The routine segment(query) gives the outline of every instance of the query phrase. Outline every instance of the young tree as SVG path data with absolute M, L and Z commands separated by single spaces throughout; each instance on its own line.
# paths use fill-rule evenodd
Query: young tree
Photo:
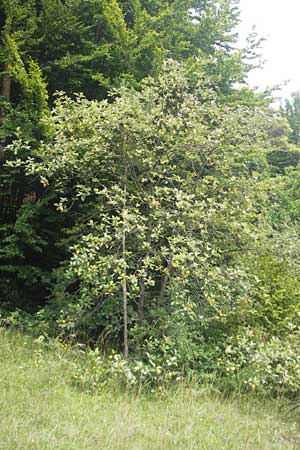
M 283 109 L 283 114 L 287 119 L 291 128 L 290 141 L 298 146 L 300 143 L 300 92 L 296 92 L 291 95 L 291 100 L 286 99 Z
M 239 221 L 245 222 L 244 208 L 252 218 L 251 191 L 246 195 L 239 193 L 240 189 L 249 190 L 253 181 L 248 169 L 249 159 L 254 153 L 254 142 L 260 142 L 265 124 L 264 115 L 248 110 L 231 110 L 217 105 L 214 93 L 201 81 L 192 89 L 184 69 L 173 61 L 168 61 L 157 81 L 151 78 L 144 80 L 140 92 L 125 88 L 114 92 L 115 102 L 90 102 L 81 97 L 74 100 L 64 97 L 58 101 L 48 124 L 53 133 L 51 140 L 42 146 L 38 152 L 43 161 L 39 164 L 29 161 L 27 170 L 40 174 L 43 183 L 49 183 L 62 196 L 57 208 L 68 213 L 77 208 L 77 223 L 72 232 L 74 241 L 71 258 L 61 284 L 57 286 L 54 302 L 59 305 L 65 329 L 69 326 L 78 333 L 87 333 L 93 337 L 105 329 L 118 336 L 123 322 L 124 352 L 127 356 L 127 329 L 132 330 L 136 324 L 148 326 L 189 302 L 195 302 L 199 312 L 208 301 L 205 285 L 209 273 L 214 273 L 213 267 L 224 259 L 223 254 L 235 253 L 248 238 Z

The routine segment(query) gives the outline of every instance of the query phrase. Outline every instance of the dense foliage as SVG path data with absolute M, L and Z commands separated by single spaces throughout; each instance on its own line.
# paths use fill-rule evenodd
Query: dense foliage
M 0 4 L 1 43 L 0 192 L 0 291 L 4 325 L 24 322 L 38 332 L 89 345 L 95 380 L 120 373 L 130 385 L 145 382 L 156 384 L 197 374 L 202 379 L 220 376 L 228 387 L 237 386 L 276 393 L 296 394 L 299 388 L 299 356 L 293 345 L 298 347 L 300 310 L 299 241 L 299 94 L 277 112 L 271 108 L 269 96 L 253 92 L 244 82 L 256 56 L 255 36 L 250 36 L 248 49 L 237 50 L 235 28 L 238 21 L 237 2 L 229 0 L 124 1 L 82 0 L 2 0 Z M 112 354 L 109 365 L 98 353 L 97 346 Z M 85 367 L 74 375 L 80 380 L 90 379 Z

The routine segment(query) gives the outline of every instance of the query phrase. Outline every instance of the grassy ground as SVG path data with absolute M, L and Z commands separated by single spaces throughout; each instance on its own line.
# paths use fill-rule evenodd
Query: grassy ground
M 59 351 L 46 351 L 26 337 L 19 335 L 10 336 L 1 331 L 0 341 L 0 449 L 11 450 L 51 449 L 56 450 L 87 450 L 91 449 L 112 450 L 280 450 L 300 449 L 299 424 L 295 422 L 295 417 L 287 417 L 277 403 L 256 402 L 252 400 L 222 400 L 199 390 L 183 388 L 159 397 L 135 396 L 110 392 L 103 392 L 98 395 L 90 396 L 80 392 L 71 386 L 70 381 L 72 366 L 62 358 Z

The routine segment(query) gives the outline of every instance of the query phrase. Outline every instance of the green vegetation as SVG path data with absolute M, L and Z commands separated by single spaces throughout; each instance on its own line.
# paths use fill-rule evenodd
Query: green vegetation
M 6 333 L 2 329 L 0 343 L 1 360 L 0 365 L 1 380 L 0 389 L 0 447 L 4 449 L 49 450 L 67 449 L 82 450 L 98 449 L 109 450 L 157 449 L 212 450 L 216 448 L 227 450 L 290 450 L 299 448 L 300 437 L 298 422 L 294 421 L 293 416 L 284 414 L 287 410 L 287 406 L 279 402 L 268 402 L 260 403 L 247 397 L 237 400 L 227 400 L 202 388 L 187 388 L 180 385 L 159 395 L 146 396 L 118 392 L 117 387 L 111 389 L 106 387 L 92 397 L 71 385 L 72 366 L 77 364 L 79 358 L 77 353 L 53 344 L 50 346 L 33 340 L 26 335 Z
M 246 49 L 238 49 L 235 27 L 240 17 L 236 0 L 113 0 L 1 0 L 0 5 L 0 239 L 0 280 L 1 324 L 45 339 L 82 347 L 82 359 L 68 367 L 69 379 L 82 389 L 93 394 L 105 386 L 156 392 L 180 383 L 212 384 L 223 393 L 248 392 L 275 397 L 297 398 L 300 386 L 300 249 L 299 94 L 278 111 L 271 107 L 272 99 L 269 92 L 259 94 L 246 86 L 247 73 L 255 66 L 259 41 L 255 35 L 250 35 Z
M 291 100 L 286 100 L 283 108 L 283 112 L 287 119 L 290 125 L 291 129 L 290 139 L 294 144 L 299 145 L 300 141 L 300 93 L 295 91 L 292 95 Z

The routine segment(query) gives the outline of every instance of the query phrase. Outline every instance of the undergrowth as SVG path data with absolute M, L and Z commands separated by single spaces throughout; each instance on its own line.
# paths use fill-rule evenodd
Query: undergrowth
M 300 445 L 299 425 L 297 413 L 289 414 L 287 404 L 281 401 L 259 400 L 252 395 L 227 398 L 208 388 L 191 385 L 187 386 L 180 382 L 159 392 L 143 393 L 126 389 L 112 379 L 89 395 L 81 383 L 74 384 L 74 369 L 87 360 L 81 348 L 73 349 L 56 342 L 48 343 L 42 338 L 35 339 L 21 333 L 9 332 L 2 329 L 0 336 L 0 351 L 2 356 L 0 362 L 0 448 L 12 450 L 51 450 L 87 450 L 91 449 L 112 450 L 241 450 L 297 450 Z

